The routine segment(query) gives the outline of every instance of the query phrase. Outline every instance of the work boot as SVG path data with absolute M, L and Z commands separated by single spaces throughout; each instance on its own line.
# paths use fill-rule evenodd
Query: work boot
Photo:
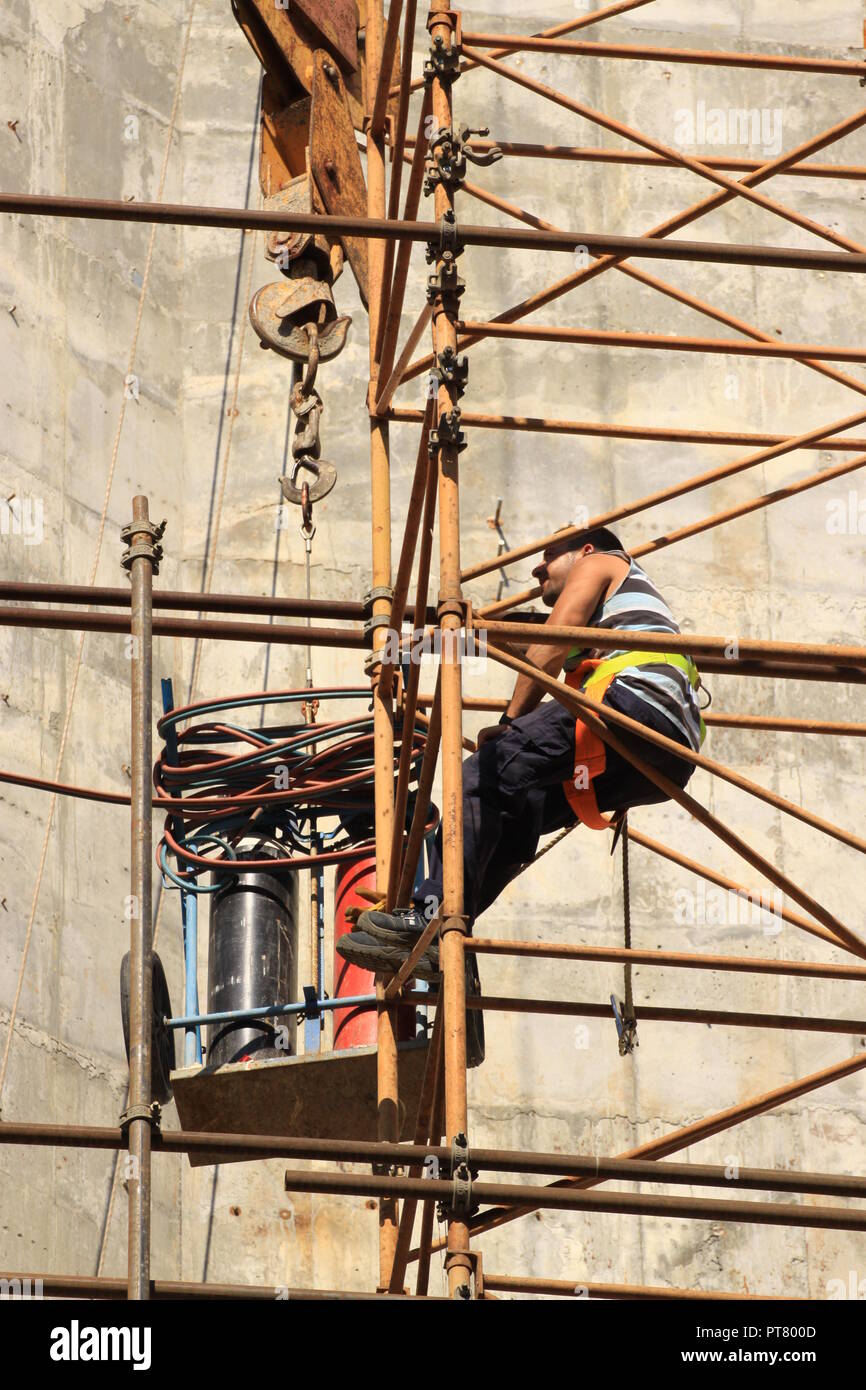
M 415 908 L 387 912 L 370 910 L 360 914 L 357 924 L 350 933 L 343 935 L 337 944 L 336 950 L 345 960 L 369 970 L 397 972 L 407 958 L 419 937 L 429 924 L 425 916 Z M 484 1018 L 482 1009 L 466 1009 L 466 1034 L 467 1068 L 479 1067 L 485 1058 Z M 440 977 L 440 966 L 438 940 L 433 940 L 414 967 L 413 974 L 419 979 L 437 981 Z M 465 957 L 467 995 L 481 996 L 481 985 L 475 953 L 467 950 Z
M 397 972 L 408 957 L 420 936 L 429 924 L 423 915 L 413 908 L 394 912 L 368 911 L 361 913 L 353 930 L 342 936 L 336 946 L 337 952 L 346 960 L 368 970 Z M 440 970 L 438 943 L 434 940 L 415 964 L 412 974 L 418 978 L 429 981 L 438 979 Z

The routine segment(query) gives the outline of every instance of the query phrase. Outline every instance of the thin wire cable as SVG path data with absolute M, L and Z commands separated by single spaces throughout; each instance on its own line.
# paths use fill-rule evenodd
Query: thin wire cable
M 124 382 L 124 389 L 111 454 L 94 555 L 88 580 L 88 587 L 94 587 L 100 560 L 112 487 L 115 474 L 128 397 L 126 390 L 136 362 L 138 343 L 152 267 L 155 239 L 158 223 L 151 226 L 132 340 Z M 51 793 L 33 893 L 0 1070 L 0 1098 L 4 1090 L 14 1032 L 47 856 L 58 794 Z M 182 83 L 197 0 L 192 0 L 180 57 L 159 182 L 155 202 L 162 201 L 181 97 Z M 79 637 L 74 668 L 56 763 L 54 780 L 59 780 L 66 749 L 71 719 L 83 658 L 83 651 L 86 634 L 83 630 Z

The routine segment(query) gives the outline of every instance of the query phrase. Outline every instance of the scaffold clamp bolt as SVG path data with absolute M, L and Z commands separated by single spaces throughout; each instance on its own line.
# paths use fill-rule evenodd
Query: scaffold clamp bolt
M 130 1105 L 122 1112 L 119 1122 L 119 1127 L 123 1133 L 127 1133 L 131 1124 L 137 1120 L 146 1120 L 154 1130 L 159 1131 L 161 1122 L 161 1108 L 158 1102 L 154 1101 L 149 1104 L 136 1104 Z

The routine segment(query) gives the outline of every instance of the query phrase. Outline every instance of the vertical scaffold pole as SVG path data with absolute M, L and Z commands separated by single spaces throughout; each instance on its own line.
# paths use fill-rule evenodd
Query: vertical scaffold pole
M 460 576 L 458 442 L 448 424 L 459 420 L 458 389 L 453 377 L 440 376 L 438 387 L 437 438 L 439 480 L 441 681 L 442 765 L 443 902 L 441 907 L 440 960 L 443 974 L 446 1135 L 452 1140 L 468 1133 L 467 1116 L 465 981 L 463 937 L 468 929 L 464 912 L 462 787 L 462 687 L 459 639 L 464 613 Z M 456 290 L 456 257 L 439 244 L 432 309 L 434 365 L 443 353 L 456 354 L 459 305 Z M 446 1267 L 452 1297 L 463 1297 L 470 1284 L 469 1231 L 466 1217 L 452 1211 L 449 1217 Z M 451 87 L 458 70 L 432 58 L 432 113 L 437 131 L 453 128 Z M 434 53 L 448 54 L 456 47 L 459 15 L 432 2 L 427 22 Z M 440 225 L 454 214 L 454 189 L 442 180 L 435 185 L 435 215 Z
M 162 553 L 158 543 L 162 530 L 150 523 L 147 497 L 138 495 L 133 500 L 133 522 L 121 532 L 129 544 L 123 560 L 131 579 L 131 811 L 129 1102 L 124 1118 L 128 1132 L 129 1161 L 128 1299 L 147 1300 L 150 1295 L 151 1198 L 151 1125 L 153 1121 L 151 1086 L 152 1015 L 152 579 Z
M 374 771 L 377 889 L 384 899 L 388 886 L 394 810 L 394 723 L 391 681 L 380 683 L 381 662 L 376 656 L 385 643 L 391 608 L 391 550 L 390 471 L 388 422 L 374 415 L 378 391 L 379 361 L 375 352 L 387 289 L 384 282 L 385 244 L 372 238 L 368 243 L 368 285 L 370 353 L 370 384 L 369 388 L 372 538 L 371 614 L 373 619 L 371 672 L 374 721 Z M 376 219 L 385 217 L 385 129 L 372 129 L 372 115 L 379 79 L 384 33 L 383 0 L 369 0 L 367 11 L 366 49 L 367 69 L 367 215 Z M 392 1143 L 398 1140 L 398 1085 L 395 1005 L 384 1004 L 382 979 L 377 980 L 378 1006 L 377 1035 L 378 1139 Z M 398 1237 L 397 1198 L 383 1196 L 379 1203 L 379 1292 L 388 1290 Z

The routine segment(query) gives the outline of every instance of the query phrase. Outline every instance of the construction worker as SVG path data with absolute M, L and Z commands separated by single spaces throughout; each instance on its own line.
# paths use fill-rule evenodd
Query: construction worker
M 629 807 L 666 801 L 666 795 L 556 699 L 542 700 L 544 689 L 530 677 L 520 674 L 500 723 L 480 730 L 476 752 L 463 762 L 464 908 L 471 926 L 536 854 L 539 837 L 578 821 L 594 828 L 608 828 L 601 812 L 625 812 Z M 547 547 L 534 571 L 551 624 L 680 633 L 672 612 L 652 582 L 611 531 L 601 528 L 565 536 Z M 565 668 L 567 683 L 688 748 L 699 751 L 705 732 L 697 699 L 699 674 L 688 656 L 634 650 L 582 651 L 562 643 L 529 645 L 525 659 L 555 678 Z M 441 831 L 429 857 L 429 876 L 415 892 L 412 908 L 391 913 L 368 911 L 361 914 L 354 930 L 342 937 L 336 949 L 347 960 L 369 969 L 396 971 L 439 908 L 442 897 Z M 615 730 L 622 742 L 678 786 L 683 788 L 694 770 L 693 765 L 627 731 Z M 418 978 L 439 977 L 438 941 L 434 940 L 417 964 Z M 473 954 L 467 951 L 467 984 L 477 993 L 479 987 Z

